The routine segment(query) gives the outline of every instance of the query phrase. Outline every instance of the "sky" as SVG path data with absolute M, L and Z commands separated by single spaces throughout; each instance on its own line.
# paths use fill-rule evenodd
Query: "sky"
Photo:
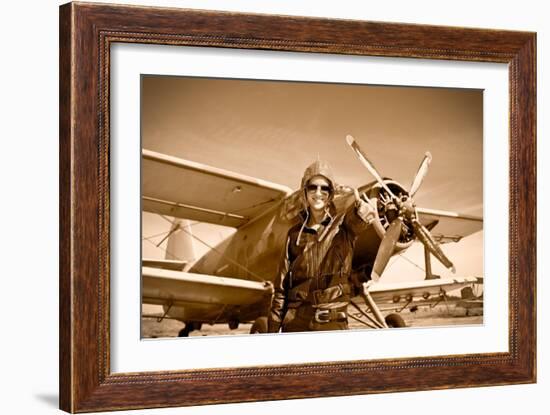
M 372 181 L 372 177 L 356 158 L 345 142 L 346 135 L 351 134 L 383 176 L 390 177 L 409 188 L 425 152 L 430 151 L 433 157 L 429 172 L 415 198 L 418 206 L 483 216 L 483 95 L 481 90 L 359 85 L 250 80 L 236 80 L 157 76 L 142 76 L 142 144 L 143 148 L 274 182 L 295 189 L 299 186 L 304 169 L 319 157 L 331 165 L 338 183 L 357 187 Z M 448 244 L 443 248 L 456 266 L 458 276 L 483 275 L 483 235 L 482 231 L 463 239 L 459 244 Z M 418 279 L 423 277 L 423 248 L 414 245 L 403 254 L 407 259 L 396 257 L 391 260 L 383 278 L 390 280 Z M 143 215 L 143 237 L 167 231 L 167 222 L 152 215 Z M 199 224 L 195 231 L 211 243 L 232 231 Z M 164 254 L 149 241 L 143 241 L 143 256 L 159 257 Z M 446 276 L 452 275 L 434 259 L 433 272 Z

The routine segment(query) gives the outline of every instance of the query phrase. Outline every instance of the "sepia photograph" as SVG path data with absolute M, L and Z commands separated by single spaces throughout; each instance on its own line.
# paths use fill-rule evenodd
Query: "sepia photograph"
M 483 325 L 483 89 L 423 87 L 148 75 L 141 75 L 141 338 L 266 334 L 339 330 L 404 329 Z

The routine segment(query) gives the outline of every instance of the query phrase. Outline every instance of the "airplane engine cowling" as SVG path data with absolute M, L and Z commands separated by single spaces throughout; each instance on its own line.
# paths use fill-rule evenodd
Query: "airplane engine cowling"
M 376 219 L 372 224 L 378 236 L 382 240 L 391 222 L 397 217 L 398 213 L 397 207 L 393 203 L 385 190 L 380 184 L 376 183 L 366 192 L 366 196 L 377 205 Z M 413 242 L 415 237 L 412 227 L 405 221 L 403 225 L 403 230 L 396 245 L 396 251 L 400 251 L 409 247 Z M 407 191 L 400 183 L 388 179 L 384 179 L 385 183 L 394 194 L 398 197 L 408 195 Z

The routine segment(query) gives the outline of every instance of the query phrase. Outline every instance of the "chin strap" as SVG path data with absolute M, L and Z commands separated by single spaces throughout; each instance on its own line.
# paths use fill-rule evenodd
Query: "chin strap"
M 307 223 L 309 219 L 309 209 L 310 208 L 306 209 L 306 216 L 305 220 L 304 220 L 298 235 L 296 242 L 296 246 L 299 246 L 300 241 L 303 230 Z
M 319 241 L 322 241 L 327 232 L 327 231 L 330 227 L 330 224 L 333 222 L 334 218 L 330 213 L 330 211 L 329 207 L 325 207 L 325 213 L 324 218 L 328 217 L 329 218 L 330 218 L 329 224 L 325 227 L 325 229 L 322 234 L 319 238 Z M 300 229 L 296 242 L 296 246 L 300 246 L 299 245 L 303 231 L 309 220 L 310 214 L 309 209 L 310 208 L 306 209 L 306 217 Z M 323 223 L 324 221 L 325 219 L 323 219 Z

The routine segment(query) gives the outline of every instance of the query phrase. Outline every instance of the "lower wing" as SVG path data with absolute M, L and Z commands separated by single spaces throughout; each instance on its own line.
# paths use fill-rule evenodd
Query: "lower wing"
M 142 271 L 142 304 L 162 305 L 167 316 L 173 318 L 184 321 L 193 321 L 211 323 L 234 321 L 250 321 L 266 313 L 273 291 L 273 286 L 269 283 L 251 281 L 240 279 L 215 276 L 162 269 L 143 266 Z
M 460 278 L 453 278 L 425 280 L 414 282 L 385 283 L 381 281 L 370 286 L 369 291 L 375 302 L 379 303 L 388 302 L 397 302 L 435 299 L 450 291 L 481 283 L 481 279 L 474 277 L 462 277 Z

